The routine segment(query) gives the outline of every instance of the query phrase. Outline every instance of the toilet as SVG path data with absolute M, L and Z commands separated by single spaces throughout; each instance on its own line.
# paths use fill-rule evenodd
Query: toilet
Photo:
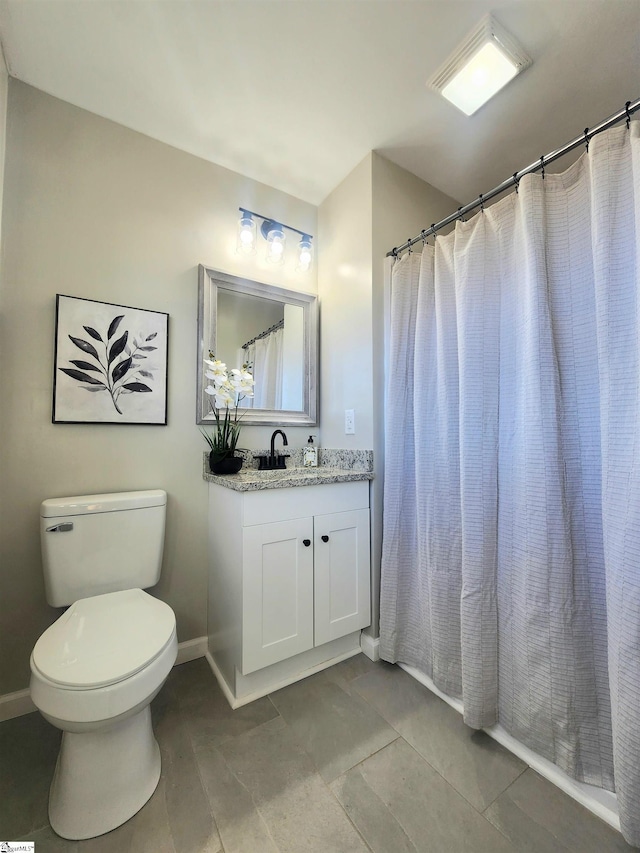
M 49 796 L 49 821 L 57 835 L 74 840 L 90 838 L 111 831 L 134 815 L 151 797 L 160 779 L 160 752 L 152 730 L 150 704 L 162 686 L 177 657 L 176 619 L 171 607 L 143 591 L 159 582 L 164 540 L 166 494 L 162 489 L 136 492 L 89 495 L 46 500 L 41 504 L 40 529 L 46 595 L 49 605 L 68 608 L 36 641 L 30 660 L 32 700 L 43 716 L 64 733 Z

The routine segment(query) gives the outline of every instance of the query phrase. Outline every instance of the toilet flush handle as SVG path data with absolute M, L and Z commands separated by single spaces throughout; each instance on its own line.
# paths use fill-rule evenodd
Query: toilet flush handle
M 45 532 L 55 532 L 53 533 L 59 532 L 63 533 L 65 532 L 69 532 L 73 530 L 73 522 L 66 522 L 47 528 Z

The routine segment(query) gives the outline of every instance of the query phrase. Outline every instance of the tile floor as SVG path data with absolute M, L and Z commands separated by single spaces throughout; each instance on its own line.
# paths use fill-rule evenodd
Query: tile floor
M 604 853 L 633 850 L 620 835 L 540 777 L 487 736 L 466 728 L 457 713 L 398 668 L 358 656 L 235 711 L 230 709 L 203 658 L 175 668 L 153 706 L 155 729 L 162 753 L 163 771 L 158 789 L 144 808 L 123 826 L 106 835 L 80 843 L 58 839 L 47 823 L 47 795 L 58 749 L 59 733 L 35 713 L 0 724 L 0 839 L 36 841 L 36 853 L 200 853 L 417 853 Z

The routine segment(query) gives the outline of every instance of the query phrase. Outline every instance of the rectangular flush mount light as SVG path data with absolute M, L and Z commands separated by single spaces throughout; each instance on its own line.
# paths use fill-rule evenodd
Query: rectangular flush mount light
M 438 91 L 466 115 L 471 115 L 518 74 L 530 65 L 532 61 L 512 36 L 489 14 L 480 23 L 468 36 L 456 51 L 427 82 L 428 86 Z

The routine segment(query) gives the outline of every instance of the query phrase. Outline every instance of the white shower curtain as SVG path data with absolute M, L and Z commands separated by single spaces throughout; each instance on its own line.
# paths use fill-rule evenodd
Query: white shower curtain
M 617 792 L 623 832 L 629 843 L 640 845 L 640 292 L 640 123 L 596 135 L 588 153 L 561 175 L 523 177 L 518 190 L 436 241 L 436 246 L 404 257 L 394 265 L 387 401 L 383 563 L 381 589 L 381 654 L 386 661 L 404 661 L 427 673 L 441 690 L 464 701 L 465 721 L 476 728 L 499 722 L 507 731 L 577 779 Z
M 254 341 L 247 349 L 245 358 L 252 366 L 252 373 L 255 381 L 253 403 L 253 408 L 268 409 L 282 409 L 283 359 L 283 328 L 279 328 L 267 335 Z

